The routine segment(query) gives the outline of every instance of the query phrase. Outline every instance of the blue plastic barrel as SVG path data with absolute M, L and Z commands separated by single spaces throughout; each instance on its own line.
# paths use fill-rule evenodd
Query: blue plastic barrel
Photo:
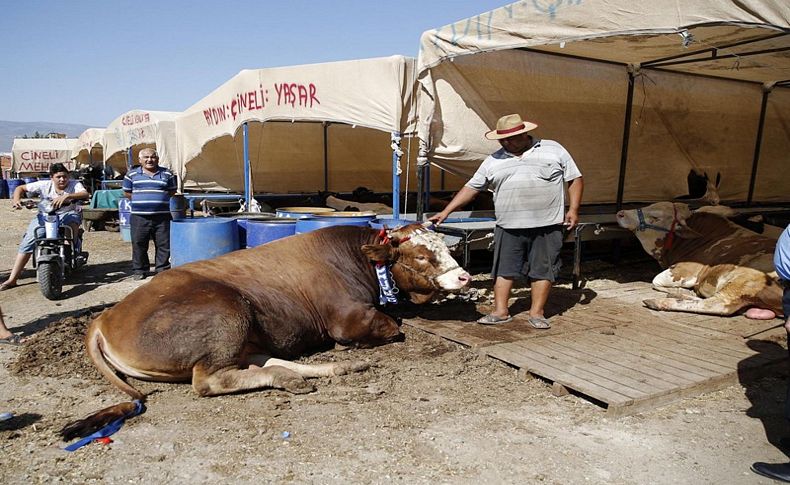
M 370 227 L 376 229 L 381 229 L 385 227 L 389 229 L 393 229 L 397 227 L 403 226 L 415 223 L 417 221 L 411 220 L 398 219 L 386 218 L 377 218 L 369 222 Z
M 180 220 L 186 218 L 186 213 L 188 205 L 188 202 L 186 198 L 183 194 L 175 194 L 170 198 L 169 203 L 169 208 L 171 215 L 172 220 Z
M 270 220 L 260 220 L 250 219 L 246 221 L 246 247 L 251 248 L 279 239 L 289 236 L 294 235 L 298 221 L 290 218 L 278 218 Z
M 25 177 L 24 179 L 23 177 L 24 184 L 27 184 L 32 183 L 38 181 L 38 178 L 36 177 Z
M 119 222 L 121 226 L 130 226 L 131 204 L 131 200 L 125 197 L 118 200 L 119 216 Z
M 295 233 L 300 234 L 309 232 L 326 227 L 339 225 L 362 226 L 369 227 L 370 220 L 366 219 L 360 219 L 356 220 L 348 218 L 325 218 L 321 219 L 317 218 L 306 218 L 297 220 L 296 225 Z
M 24 185 L 24 180 L 22 179 L 7 179 L 9 199 L 10 197 L 11 199 L 16 188 L 22 185 Z
M 171 265 L 175 267 L 191 262 L 213 258 L 239 249 L 237 222 L 231 219 L 213 218 L 189 218 L 171 222 L 170 227 L 171 255 Z
M 0 199 L 7 199 L 9 198 L 8 185 L 7 181 L 4 179 L 0 178 Z
M 221 213 L 216 215 L 216 217 L 231 219 L 236 220 L 239 234 L 239 244 L 240 248 L 251 247 L 247 245 L 247 225 L 248 221 L 253 220 L 267 221 L 270 220 L 275 219 L 275 214 L 263 212 L 243 212 L 239 213 Z
M 309 218 L 316 214 L 322 213 L 322 214 L 334 212 L 334 209 L 325 207 L 284 207 L 276 209 L 276 217 L 282 217 L 298 219 Z

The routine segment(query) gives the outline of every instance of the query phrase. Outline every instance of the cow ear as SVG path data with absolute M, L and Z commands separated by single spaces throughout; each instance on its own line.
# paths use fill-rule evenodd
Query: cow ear
M 387 262 L 395 260 L 399 251 L 390 244 L 370 244 L 361 246 L 362 251 L 371 261 L 382 262 Z

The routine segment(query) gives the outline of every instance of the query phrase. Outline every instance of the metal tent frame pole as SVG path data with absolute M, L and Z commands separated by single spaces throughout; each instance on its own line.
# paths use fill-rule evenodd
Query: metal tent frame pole
M 249 143 L 248 122 L 243 122 L 243 152 L 244 174 L 244 190 L 245 210 L 249 211 L 250 209 L 251 196 L 250 177 Z
M 329 178 L 328 155 L 328 132 L 329 122 L 324 121 L 323 123 L 323 152 L 324 174 L 324 191 L 328 193 L 329 187 Z
M 757 173 L 763 135 L 768 99 L 769 95 L 773 88 L 773 86 L 763 86 L 762 93 L 761 107 L 758 125 L 757 129 L 753 160 L 750 178 L 748 193 L 746 204 L 749 206 L 753 203 L 754 190 L 756 182 Z
M 400 180 L 398 171 L 400 158 L 402 154 L 400 147 L 401 132 L 393 132 L 391 135 L 392 145 L 391 145 L 393 153 L 392 156 L 392 191 L 393 213 L 393 218 L 397 220 L 400 218 Z
M 416 213 L 416 221 L 423 221 L 424 207 L 426 202 L 425 179 L 425 166 L 417 165 L 417 190 Z
M 624 120 L 623 136 L 622 139 L 621 152 L 616 201 L 616 211 L 621 210 L 623 204 L 625 176 L 628 156 L 628 149 L 630 138 L 630 132 L 635 80 L 635 66 L 628 66 L 628 84 L 627 99 Z
M 127 150 L 127 171 L 132 169 L 133 162 L 133 148 L 130 146 Z

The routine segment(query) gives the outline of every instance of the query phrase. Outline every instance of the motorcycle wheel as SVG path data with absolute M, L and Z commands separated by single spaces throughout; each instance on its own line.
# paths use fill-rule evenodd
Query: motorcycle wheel
M 61 296 L 63 284 L 63 277 L 59 265 L 54 261 L 50 261 L 48 262 L 39 262 L 37 270 L 37 275 L 42 293 L 48 300 L 57 300 Z

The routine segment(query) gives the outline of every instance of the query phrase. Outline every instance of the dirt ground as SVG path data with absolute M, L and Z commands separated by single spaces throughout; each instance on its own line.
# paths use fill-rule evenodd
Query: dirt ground
M 0 303 L 8 325 L 30 339 L 19 347 L 0 345 L 0 411 L 14 412 L 14 419 L 0 423 L 0 475 L 3 483 L 97 482 L 192 483 L 550 483 L 555 484 L 772 483 L 748 471 L 752 461 L 787 462 L 787 456 L 770 443 L 787 432 L 783 416 L 786 376 L 777 374 L 678 402 L 654 411 L 618 419 L 607 418 L 601 407 L 573 394 L 556 398 L 543 380 L 520 380 L 513 368 L 404 325 L 406 341 L 374 349 L 324 352 L 305 358 L 310 362 L 361 359 L 371 362 L 371 369 L 365 373 L 315 380 L 317 391 L 303 396 L 272 390 L 212 398 L 198 398 L 187 384 L 134 383 L 149 394 L 147 413 L 129 420 L 108 445 L 93 443 L 73 453 L 65 452 L 56 432 L 68 421 L 127 398 L 104 382 L 84 356 L 81 337 L 91 316 L 119 300 L 142 283 L 124 280 L 130 275 L 130 247 L 116 232 L 88 232 L 84 245 L 90 253 L 89 266 L 71 280 L 63 300 L 51 303 L 40 294 L 33 271 L 26 271 L 20 287 L 0 293 Z M 0 199 L 0 268 L 4 280 L 31 212 L 10 210 L 10 201 Z M 657 267 L 651 262 L 628 265 L 591 262 L 585 267 L 595 269 L 596 285 L 628 270 L 629 277 L 649 279 Z M 451 299 L 430 307 L 431 313 L 444 312 L 447 319 L 470 320 L 469 305 Z M 475 275 L 475 287 L 488 290 L 477 305 L 486 305 L 491 283 L 484 272 Z

